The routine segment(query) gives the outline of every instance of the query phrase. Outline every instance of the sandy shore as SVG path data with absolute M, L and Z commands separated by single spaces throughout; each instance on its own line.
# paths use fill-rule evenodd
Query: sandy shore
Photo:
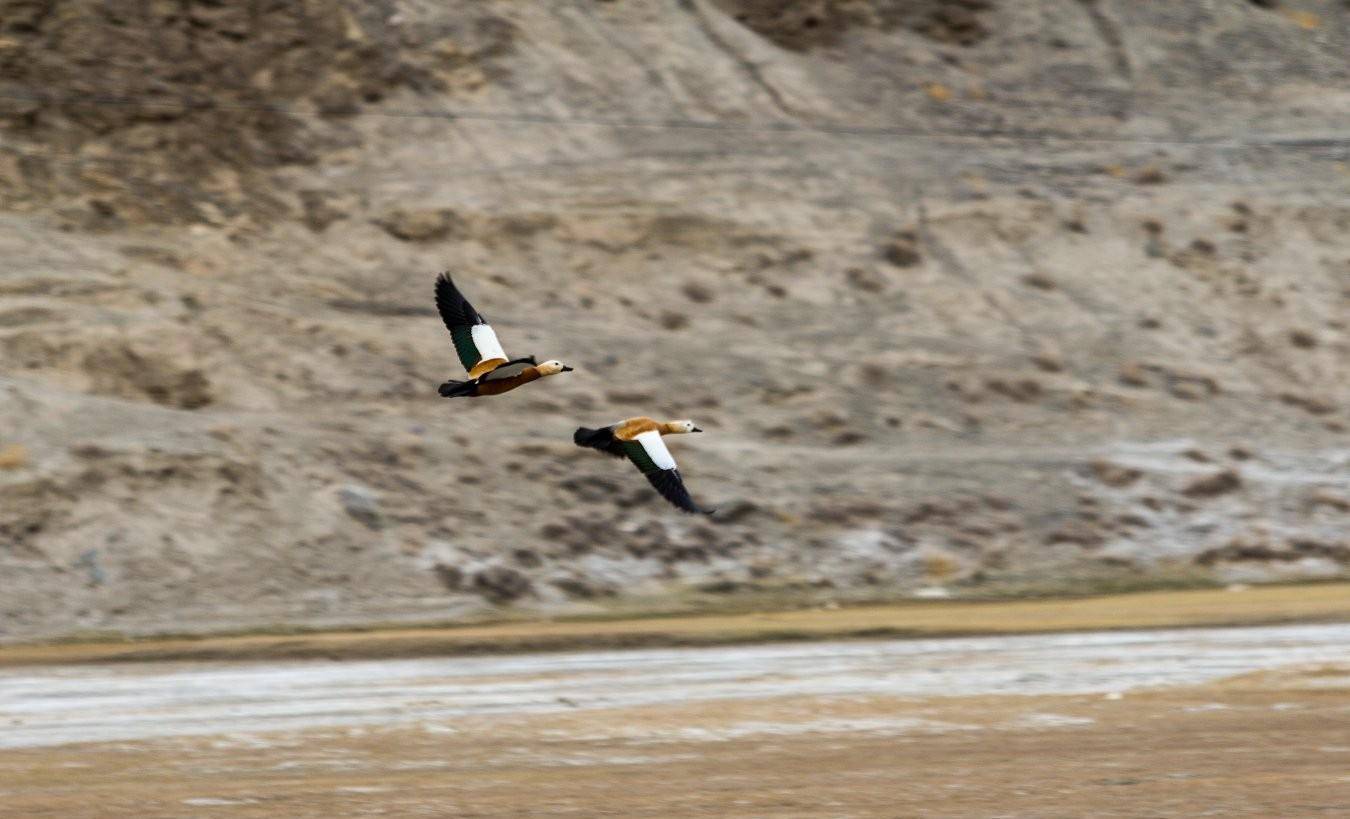
M 1350 593 L 1344 584 L 999 603 L 941 603 L 647 620 L 500 624 L 457 628 L 4 648 L 0 655 L 0 812 L 5 817 L 547 816 L 750 817 L 1344 816 L 1350 811 Z M 511 653 L 528 646 L 572 651 Z
M 351 662 L 117 664 L 11 669 L 0 673 L 0 721 L 7 723 L 0 755 L 0 796 L 8 815 L 27 817 L 633 816 L 828 817 L 965 816 L 1342 816 L 1350 809 L 1350 624 L 894 640 Z

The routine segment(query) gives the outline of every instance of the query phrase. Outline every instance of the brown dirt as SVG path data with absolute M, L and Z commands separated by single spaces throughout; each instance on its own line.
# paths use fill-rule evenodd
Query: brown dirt
M 33 147 L 13 149 L 17 172 L 0 187 L 0 207 L 15 209 L 60 206 L 73 227 L 102 230 L 147 222 L 234 224 L 297 215 L 299 202 L 268 172 L 285 166 L 314 164 L 327 154 L 359 144 L 359 136 L 342 120 L 400 89 L 444 92 L 456 84 L 456 71 L 464 61 L 508 48 L 509 28 L 501 25 L 476 54 L 453 48 L 454 29 L 402 31 L 392 22 L 397 6 L 392 0 L 354 3 L 338 0 L 298 3 L 142 2 L 138 0 L 0 1 L 0 134 Z M 482 17 L 467 17 L 464 27 L 482 26 Z
M 1326 682 L 1345 672 L 1316 668 L 1261 674 L 1205 686 L 1105 697 L 1098 695 L 899 700 L 884 697 L 721 702 L 462 720 L 445 726 L 179 739 L 0 752 L 0 786 L 8 813 L 25 817 L 326 817 L 340 815 L 755 817 L 942 817 L 1155 816 L 1334 817 L 1350 812 L 1345 719 L 1350 712 L 1350 690 Z
M 982 14 L 995 6 L 992 0 L 837 0 L 715 0 L 739 22 L 782 47 L 797 50 L 837 44 L 848 29 L 869 27 L 884 30 L 903 28 L 943 43 L 974 45 L 989 35 L 986 19 Z

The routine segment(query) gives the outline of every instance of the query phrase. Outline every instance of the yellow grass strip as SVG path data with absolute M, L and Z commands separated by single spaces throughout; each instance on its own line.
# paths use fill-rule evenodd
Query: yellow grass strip
M 1262 624 L 1296 622 L 1350 621 L 1350 582 L 1305 585 L 1252 587 L 1236 591 L 1214 589 L 1152 592 L 1059 600 L 1042 599 L 980 602 L 940 601 L 757 613 L 652 617 L 639 619 L 518 622 L 478 625 L 270 635 L 135 640 L 78 644 L 0 646 L 0 667 L 38 664 L 172 660 L 245 660 L 301 658 L 361 659 L 640 646 L 708 645 L 777 640 L 903 636 L 907 637 Z

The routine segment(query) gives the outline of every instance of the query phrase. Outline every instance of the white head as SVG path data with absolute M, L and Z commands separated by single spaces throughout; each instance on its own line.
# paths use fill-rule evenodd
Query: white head
M 669 434 L 696 433 L 703 431 L 696 426 L 692 420 L 685 419 L 668 422 L 665 426 L 665 431 Z
M 536 368 L 541 376 L 548 376 L 563 372 L 573 371 L 572 367 L 565 365 L 561 362 L 556 360 L 548 360 L 537 365 Z

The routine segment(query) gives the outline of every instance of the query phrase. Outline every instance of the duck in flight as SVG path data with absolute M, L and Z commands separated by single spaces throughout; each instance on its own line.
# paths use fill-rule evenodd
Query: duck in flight
M 436 278 L 435 295 L 438 312 L 450 333 L 458 356 L 469 375 L 469 380 L 448 380 L 439 387 L 441 397 L 472 397 L 502 394 L 535 380 L 562 372 L 571 372 L 573 368 L 553 359 L 539 364 L 533 356 L 509 360 L 487 320 L 475 310 L 454 285 L 448 273 L 442 273 Z
M 626 457 L 631 460 L 665 499 L 684 512 L 710 514 L 716 510 L 704 509 L 695 504 L 685 487 L 675 462 L 661 436 L 667 434 L 697 433 L 702 431 L 689 420 L 679 420 L 662 423 L 647 417 L 634 417 L 597 430 L 580 426 L 574 433 L 574 441 L 578 446 L 593 448 L 616 457 Z

